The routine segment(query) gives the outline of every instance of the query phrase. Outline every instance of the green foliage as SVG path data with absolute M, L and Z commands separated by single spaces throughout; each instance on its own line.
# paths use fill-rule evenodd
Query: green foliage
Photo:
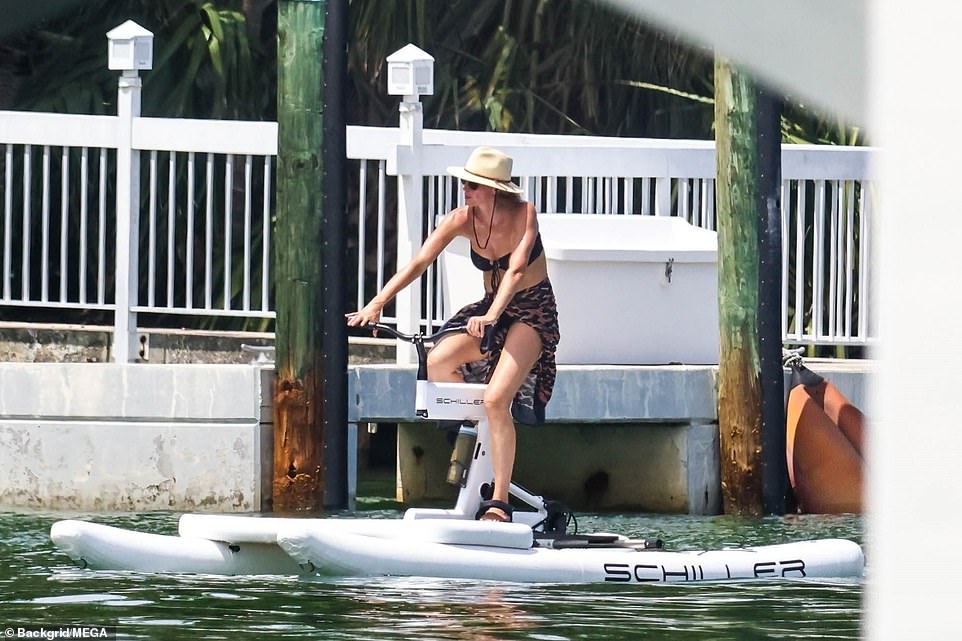
M 147 116 L 231 118 L 260 118 L 270 98 L 270 79 L 262 71 L 262 54 L 249 40 L 247 20 L 241 10 L 242 2 L 214 2 L 199 0 L 94 0 L 67 17 L 44 25 L 41 29 L 20 39 L 28 72 L 16 108 L 47 111 L 103 114 L 115 113 L 116 73 L 107 69 L 105 33 L 130 18 L 154 33 L 154 67 L 145 74 L 142 111 Z
M 781 122 L 781 133 L 783 142 L 795 144 L 807 143 L 814 144 L 859 145 L 864 144 L 861 128 L 846 125 L 841 119 L 831 120 L 825 119 L 816 114 L 806 110 L 803 106 L 789 99 L 783 99 Z M 714 97 L 685 92 L 674 88 L 637 81 L 623 81 L 625 85 L 645 90 L 656 91 L 706 105 L 714 105 Z
M 501 2 L 408 0 L 392 3 L 351 0 L 350 72 L 360 109 L 350 110 L 357 123 L 386 124 L 396 122 L 396 97 L 387 96 L 384 57 L 411 41 L 436 57 L 435 95 L 425 98 L 425 120 L 429 127 L 520 132 L 708 138 L 711 133 L 712 109 L 661 93 L 640 91 L 626 84 L 625 80 L 649 82 L 690 91 L 711 92 L 711 53 L 691 48 L 603 4 L 581 0 L 508 0 Z
M 411 41 L 436 57 L 435 94 L 425 98 L 425 123 L 431 127 L 478 130 L 709 139 L 713 137 L 713 59 L 710 51 L 694 48 L 600 3 L 582 0 L 350 0 L 348 120 L 355 124 L 388 125 L 397 123 L 397 97 L 386 95 L 386 56 Z M 266 0 L 91 0 L 80 9 L 17 39 L 26 71 L 16 108 L 79 113 L 114 113 L 116 74 L 106 69 L 106 31 L 131 18 L 155 33 L 154 70 L 144 74 L 143 114 L 170 117 L 273 119 L 275 112 L 276 6 Z M 861 144 L 861 132 L 788 101 L 782 133 L 787 142 Z

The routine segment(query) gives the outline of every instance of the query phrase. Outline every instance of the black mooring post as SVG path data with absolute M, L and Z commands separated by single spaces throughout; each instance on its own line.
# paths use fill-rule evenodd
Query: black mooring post
M 348 0 L 327 0 L 323 53 L 324 57 L 323 120 L 324 137 L 322 190 L 324 202 L 321 227 L 324 301 L 322 327 L 322 355 L 325 399 L 324 438 L 325 461 L 324 508 L 345 508 L 348 500 L 347 483 L 347 332 L 344 316 L 346 301 L 346 199 L 345 194 L 346 166 L 346 120 L 345 116 L 347 63 Z
M 782 253 L 780 192 L 781 186 L 781 132 L 780 128 L 781 100 L 759 87 L 756 107 L 758 156 L 758 252 L 759 268 L 758 325 L 762 418 L 762 478 L 763 510 L 769 514 L 784 514 L 788 482 L 786 452 L 784 379 L 781 354 L 782 343 L 781 324 Z

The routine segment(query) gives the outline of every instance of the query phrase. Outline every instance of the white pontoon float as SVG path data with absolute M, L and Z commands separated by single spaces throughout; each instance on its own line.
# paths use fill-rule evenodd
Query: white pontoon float
M 509 494 L 525 507 L 514 510 L 511 524 L 476 520 L 484 500 L 491 498 L 493 473 L 488 452 L 489 432 L 483 405 L 484 385 L 428 382 L 424 344 L 460 329 L 446 330 L 430 337 L 404 335 L 380 324 L 377 329 L 413 343 L 420 357 L 415 404 L 416 414 L 423 419 L 461 422 L 448 480 L 462 487 L 453 509 L 409 508 L 401 519 L 346 518 L 293 518 L 188 514 L 181 516 L 177 536 L 150 534 L 76 520 L 57 521 L 51 528 L 51 540 L 80 566 L 96 570 L 124 570 L 153 573 L 252 574 L 318 574 L 330 576 L 394 575 L 550 583 L 720 581 L 748 579 L 819 577 L 862 577 L 865 560 L 859 544 L 845 539 L 828 539 L 707 551 L 666 551 L 659 540 L 635 539 L 611 533 L 582 534 L 566 532 L 571 516 L 561 504 L 541 498 L 512 483 Z

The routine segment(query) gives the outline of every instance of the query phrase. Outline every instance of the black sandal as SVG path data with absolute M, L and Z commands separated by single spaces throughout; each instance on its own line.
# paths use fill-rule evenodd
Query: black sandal
M 476 514 L 476 520 L 483 520 L 501 522 L 512 522 L 513 508 L 510 504 L 499 500 L 487 500 L 481 502 L 478 510 Z M 492 508 L 501 510 L 505 514 L 504 518 L 494 512 L 490 515 L 495 518 L 484 518 Z

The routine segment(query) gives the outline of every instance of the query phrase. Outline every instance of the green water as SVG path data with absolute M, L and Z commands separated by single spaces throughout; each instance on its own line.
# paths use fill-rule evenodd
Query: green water
M 160 533 L 175 533 L 178 514 L 58 514 L 34 512 L 0 512 L 0 638 L 6 627 L 42 623 L 117 626 L 117 639 L 524 639 L 547 641 L 618 639 L 750 640 L 755 639 L 859 639 L 863 584 L 862 580 L 814 580 L 754 581 L 735 584 L 608 585 L 568 586 L 402 578 L 324 580 L 292 577 L 224 577 L 98 572 L 78 569 L 49 542 L 49 525 L 61 518 L 81 518 L 116 526 Z M 661 537 L 669 549 L 694 549 L 783 542 L 813 538 L 842 537 L 862 542 L 863 524 L 856 516 L 816 516 L 755 519 L 625 514 L 579 516 L 581 531 L 616 531 L 632 536 Z M 397 517 L 400 513 L 384 509 L 369 516 Z

